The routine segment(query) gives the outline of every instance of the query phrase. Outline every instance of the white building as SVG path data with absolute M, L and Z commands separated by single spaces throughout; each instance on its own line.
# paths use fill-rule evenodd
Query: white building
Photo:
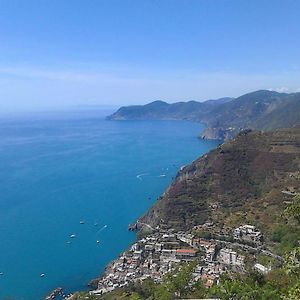
M 237 252 L 233 251 L 232 249 L 226 248 L 222 248 L 220 251 L 219 256 L 220 262 L 221 262 L 225 264 L 232 265 L 236 265 L 237 259 Z
M 262 242 L 262 233 L 252 225 L 243 225 L 239 227 L 235 229 L 234 228 L 233 235 L 234 239 L 259 244 Z
M 223 263 L 223 264 L 236 266 L 243 267 L 244 265 L 244 259 L 245 257 L 241 255 L 238 255 L 237 252 L 229 248 L 222 248 L 219 253 L 219 262 Z
M 259 272 L 265 274 L 269 272 L 270 270 L 271 272 L 271 268 L 266 267 L 261 264 L 257 263 L 254 265 L 254 269 Z

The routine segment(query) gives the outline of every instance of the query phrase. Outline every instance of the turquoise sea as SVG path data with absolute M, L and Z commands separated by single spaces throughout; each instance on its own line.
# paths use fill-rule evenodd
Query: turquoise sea
M 217 142 L 200 140 L 196 137 L 203 128 L 201 124 L 179 121 L 107 121 L 103 119 L 107 112 L 78 111 L 74 112 L 28 114 L 0 118 L 0 273 L 0 299 L 40 300 L 53 289 L 59 286 L 63 287 L 67 292 L 86 288 L 88 281 L 100 274 L 106 265 L 135 240 L 135 234 L 127 231 L 128 224 L 133 222 L 147 210 L 164 191 L 181 166 L 190 162 L 216 146 Z M 77 238 L 70 238 L 73 233 Z

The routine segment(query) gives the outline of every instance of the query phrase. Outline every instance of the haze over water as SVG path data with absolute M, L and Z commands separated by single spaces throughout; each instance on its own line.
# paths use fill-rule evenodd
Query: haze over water
M 80 113 L 48 114 L 35 114 L 10 118 L 1 118 L 0 123 L 0 272 L 4 273 L 0 278 L 0 300 L 10 296 L 16 299 L 39 300 L 54 288 L 62 286 L 67 292 L 85 288 L 88 281 L 100 274 L 106 264 L 128 247 L 135 239 L 135 235 L 127 230 L 128 224 L 133 222 L 147 210 L 164 191 L 181 166 L 190 162 L 216 146 L 217 142 L 199 140 L 197 136 L 203 128 L 201 124 L 179 121 L 105 121 L 103 112 L 85 112 Z M 69 238 L 74 233 L 76 238 Z

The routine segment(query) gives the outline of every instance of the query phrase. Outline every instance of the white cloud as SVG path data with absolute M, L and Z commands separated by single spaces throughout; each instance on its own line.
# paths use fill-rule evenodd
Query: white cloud
M 282 93 L 288 93 L 289 92 L 289 88 L 287 87 L 282 87 L 274 89 L 276 91 Z

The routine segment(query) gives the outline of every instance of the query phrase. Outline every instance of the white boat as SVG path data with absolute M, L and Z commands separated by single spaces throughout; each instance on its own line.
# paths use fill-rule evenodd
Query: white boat
M 72 234 L 71 233 L 70 238 L 76 238 L 76 234 Z
M 98 240 L 95 242 L 99 244 L 101 242 Z
M 85 223 L 82 219 L 80 222 L 80 224 L 84 224 Z
M 41 277 L 45 277 L 45 274 L 43 273 L 39 276 Z

